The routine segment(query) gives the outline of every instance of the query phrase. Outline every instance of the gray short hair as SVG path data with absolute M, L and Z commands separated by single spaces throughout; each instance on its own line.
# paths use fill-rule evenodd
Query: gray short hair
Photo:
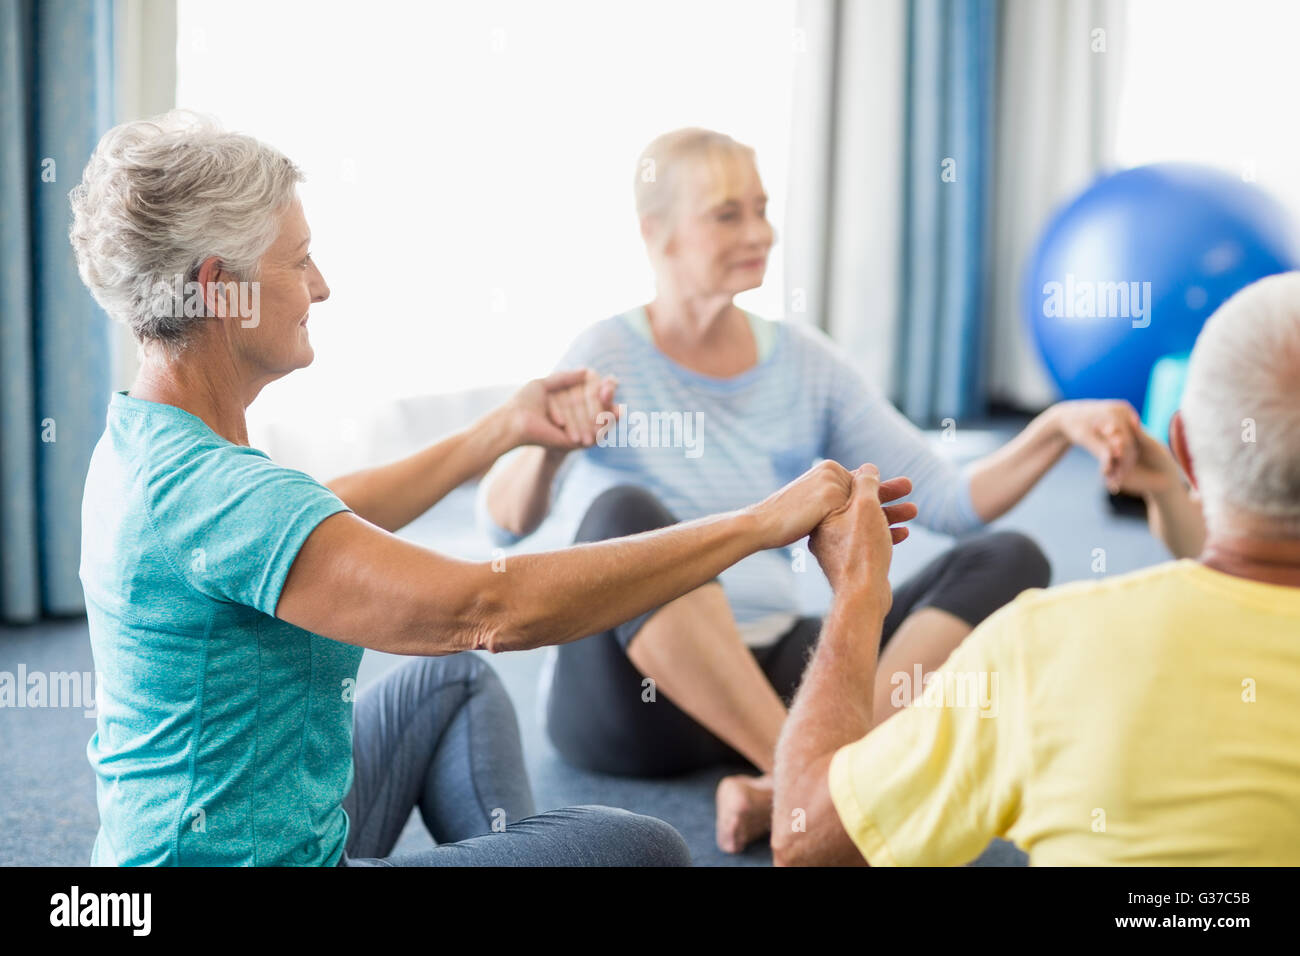
M 103 136 L 85 168 L 82 180 L 70 193 L 73 216 L 70 237 L 82 280 L 110 316 L 127 324 L 142 345 L 159 344 L 170 357 L 180 352 L 197 319 L 187 314 L 182 301 L 185 283 L 195 282 L 200 264 L 213 255 L 241 281 L 255 281 L 261 258 L 278 236 L 280 215 L 293 198 L 303 172 L 283 154 L 247 135 L 226 131 L 212 118 L 185 110 L 174 110 L 159 117 L 117 125 Z
M 1187 439 L 1208 523 L 1212 528 L 1240 518 L 1251 519 L 1252 531 L 1280 537 L 1300 537 L 1300 272 L 1289 272 L 1263 279 L 1242 290 L 1225 302 L 1206 323 L 1193 350 L 1182 407 Z

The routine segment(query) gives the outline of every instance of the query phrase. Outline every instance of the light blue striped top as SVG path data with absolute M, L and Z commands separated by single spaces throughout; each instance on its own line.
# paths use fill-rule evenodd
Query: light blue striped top
M 680 521 L 738 509 L 763 499 L 825 457 L 851 468 L 870 461 L 886 476 L 905 475 L 912 479 L 919 524 L 942 533 L 961 534 L 983 526 L 972 504 L 967 480 L 954 464 L 934 451 L 925 435 L 886 400 L 823 332 L 805 324 L 750 317 L 771 344 L 756 366 L 734 377 L 718 378 L 691 371 L 665 356 L 644 333 L 645 311 L 638 309 L 597 322 L 575 340 L 556 368 L 588 367 L 618 377 L 617 403 L 624 407 L 619 421 L 597 446 L 571 454 L 557 477 L 551 517 L 568 515 L 567 541 L 588 504 L 605 489 L 618 484 L 636 484 L 651 490 Z M 755 553 L 720 576 L 737 621 L 742 625 L 777 614 L 797 613 L 799 606 L 794 576 L 801 564 L 792 548 Z M 493 523 L 484 503 L 489 474 L 478 497 L 479 523 L 499 547 L 514 545 L 521 539 Z

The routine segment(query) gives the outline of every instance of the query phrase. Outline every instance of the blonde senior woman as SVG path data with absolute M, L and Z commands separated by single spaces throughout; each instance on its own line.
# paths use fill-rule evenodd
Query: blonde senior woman
M 636 210 L 656 281 L 653 301 L 595 324 L 572 344 L 559 367 L 589 366 L 589 403 L 566 392 L 572 440 L 582 448 L 531 448 L 500 464 L 482 488 L 481 524 L 502 545 L 532 534 L 551 509 L 553 497 L 567 496 L 559 511 L 584 515 L 576 539 L 590 541 L 665 527 L 769 494 L 820 457 L 852 467 L 871 461 L 886 475 L 906 474 L 914 484 L 920 524 L 962 539 L 896 588 L 881 639 L 873 719 L 880 723 L 910 700 L 899 681 L 937 668 L 981 620 L 1028 588 L 1046 586 L 1050 567 L 1038 547 L 1021 533 L 984 531 L 987 524 L 1012 509 L 1074 443 L 1095 454 L 1109 486 L 1150 491 L 1154 508 L 1171 511 L 1163 527 L 1185 530 L 1186 492 L 1167 476 L 1167 462 L 1139 436 L 1132 408 L 1121 402 L 1063 402 L 1042 413 L 1009 442 L 961 472 L 932 450 L 924 435 L 895 409 L 824 334 L 801 323 L 771 321 L 738 308 L 733 297 L 762 283 L 774 236 L 753 151 L 720 133 L 694 128 L 667 133 L 651 143 L 638 161 L 634 183 Z M 641 775 L 674 774 L 716 764 L 749 763 L 759 772 L 725 776 L 717 787 L 717 841 L 734 852 L 767 831 L 772 808 L 772 770 L 777 736 L 823 622 L 801 614 L 796 584 L 802 556 L 772 549 L 740 562 L 708 585 L 592 637 L 556 650 L 546 695 L 547 731 L 558 750 L 573 763 L 600 771 Z M 622 418 L 613 425 L 603 405 L 614 388 Z M 675 441 L 664 441 L 662 422 L 681 422 Z M 645 703 L 647 680 L 656 688 L 653 706 Z
M 250 447 L 244 413 L 264 386 L 312 362 L 308 315 L 329 297 L 296 188 L 300 170 L 279 151 L 192 114 L 176 113 L 115 128 L 104 136 L 73 193 L 72 240 L 82 278 L 109 315 L 128 323 L 141 345 L 142 365 L 131 390 L 114 393 L 84 488 L 82 571 L 96 669 L 103 680 L 96 731 L 89 742 L 101 823 L 92 854 L 93 864 L 279 865 L 682 864 L 689 858 L 680 836 L 662 821 L 613 809 L 587 806 L 536 814 L 524 767 L 515 714 L 492 668 L 470 649 L 501 651 L 564 642 L 607 628 L 684 595 L 748 554 L 796 541 L 848 498 L 850 474 L 837 466 L 816 467 L 757 504 L 650 535 L 512 559 L 502 574 L 487 564 L 455 560 L 399 538 L 393 533 L 516 445 L 572 448 L 558 406 L 581 373 L 538 379 L 472 426 L 405 459 L 322 484 Z M 352 701 L 359 663 L 365 647 L 416 657 Z M 436 845 L 393 856 L 393 846 L 416 806 Z

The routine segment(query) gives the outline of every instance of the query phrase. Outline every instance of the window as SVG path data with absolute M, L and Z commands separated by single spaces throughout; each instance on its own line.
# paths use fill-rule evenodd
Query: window
M 1116 142 L 1116 160 L 1121 167 L 1178 159 L 1215 166 L 1251 179 L 1300 214 L 1300 182 L 1293 173 L 1300 165 L 1300 128 L 1294 120 L 1296 91 L 1300 86 L 1300 61 L 1294 42 L 1300 31 L 1300 4 L 1284 0 L 1136 0 L 1127 4 L 1123 83 Z
M 488 3 L 261 3 L 248 0 L 181 0 L 178 12 L 178 105 L 214 114 L 227 126 L 261 137 L 300 163 L 309 178 L 300 191 L 313 233 L 313 253 L 332 289 L 331 300 L 312 310 L 313 365 L 268 387 L 249 417 L 332 414 L 344 405 L 524 380 L 547 372 L 581 328 L 651 298 L 653 285 L 633 213 L 632 182 L 639 151 L 658 133 L 688 124 L 718 128 L 755 147 L 780 236 L 789 150 L 795 0 L 659 0 L 652 4 L 582 0 Z M 764 286 L 741 297 L 742 306 L 776 318 L 783 314 L 780 268 L 772 267 Z

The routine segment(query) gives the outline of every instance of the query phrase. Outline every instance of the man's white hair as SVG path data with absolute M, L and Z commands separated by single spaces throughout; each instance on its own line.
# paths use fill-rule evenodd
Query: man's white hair
M 103 136 L 85 168 L 83 179 L 70 193 L 73 216 L 70 236 L 82 280 L 111 318 L 127 323 L 142 346 L 159 345 L 169 357 L 178 354 L 198 319 L 184 309 L 185 284 L 196 282 L 199 265 L 213 255 L 241 281 L 256 281 L 260 259 L 278 236 L 280 215 L 293 198 L 303 173 L 286 156 L 249 136 L 226 131 L 212 118 L 180 109 L 159 116 L 116 126 Z
M 1187 439 L 1208 525 L 1228 531 L 1234 522 L 1248 522 L 1250 534 L 1300 538 L 1300 271 L 1267 277 L 1236 293 L 1215 312 L 1201 331 L 1192 354 L 1182 407 Z

